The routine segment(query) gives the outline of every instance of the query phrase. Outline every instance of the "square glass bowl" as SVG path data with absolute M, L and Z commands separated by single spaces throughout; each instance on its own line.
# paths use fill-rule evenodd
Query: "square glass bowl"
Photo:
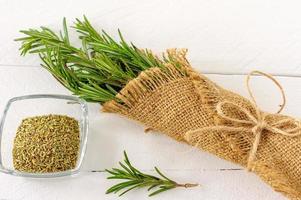
M 36 95 L 31 95 L 15 97 L 9 100 L 4 110 L 0 124 L 0 171 L 11 175 L 27 177 L 40 178 L 48 178 L 72 175 L 79 172 L 82 164 L 86 149 L 88 132 L 88 109 L 87 104 L 85 101 L 73 96 L 45 94 L 38 94 Z M 74 118 L 79 121 L 80 139 L 80 145 L 77 160 L 76 167 L 70 170 L 52 173 L 31 173 L 18 171 L 14 169 L 13 162 L 13 155 L 12 153 L 15 135 L 18 128 L 24 118 L 44 115 L 48 115 L 51 114 L 66 115 Z

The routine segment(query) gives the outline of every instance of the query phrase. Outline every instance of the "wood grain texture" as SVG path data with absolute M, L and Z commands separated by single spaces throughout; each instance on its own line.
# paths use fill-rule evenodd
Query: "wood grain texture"
M 92 200 L 96 199 L 107 200 L 113 200 L 117 199 L 126 200 L 140 200 L 149 199 L 146 191 L 142 189 L 131 192 L 120 198 L 116 194 L 105 195 L 105 190 L 115 182 L 106 180 L 106 175 L 103 173 L 83 173 L 76 177 L 72 177 L 55 179 L 31 179 L 17 178 L 6 175 L 0 174 L 1 180 L 6 180 L 0 182 L 1 191 L 0 194 L 0 199 L 15 200 L 80 200 L 87 199 Z M 255 175 L 241 171 L 199 171 L 201 170 L 184 171 L 164 170 L 164 172 L 174 179 L 184 182 L 191 181 L 201 182 L 201 186 L 189 189 L 176 189 L 150 198 L 156 200 L 180 200 L 184 199 L 195 200 L 252 200 L 256 199 L 273 200 L 285 200 L 281 195 L 273 192 L 268 186 L 261 182 Z

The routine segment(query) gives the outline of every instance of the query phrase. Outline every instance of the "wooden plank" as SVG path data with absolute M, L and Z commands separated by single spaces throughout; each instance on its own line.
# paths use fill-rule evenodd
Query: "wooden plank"
M 40 1 L 34 0 L 23 1 L 13 0 L 0 0 L 0 11 L 1 15 L 0 22 L 3 28 L 0 34 L 0 65 L 38 65 L 39 60 L 35 57 L 20 58 L 18 50 L 19 45 L 12 39 L 22 36 L 17 32 L 22 29 L 43 25 L 51 27 L 56 30 L 60 29 L 62 19 L 65 15 L 71 22 L 76 17 L 80 17 L 85 13 L 97 28 L 103 28 L 113 35 L 117 35 L 117 28 L 121 29 L 125 37 L 142 47 L 152 48 L 157 54 L 167 48 L 176 47 L 184 47 L 190 50 L 189 57 L 192 64 L 205 72 L 245 73 L 255 68 L 277 74 L 301 75 L 300 67 L 301 59 L 299 53 L 301 49 L 301 25 L 299 21 L 301 15 L 299 11 L 300 1 L 292 1 L 288 4 L 284 1 L 252 0 L 243 1 L 233 0 L 222 2 L 202 0 L 198 1 L 178 1 L 142 0 L 120 1 L 115 0 L 107 1 L 97 1 L 93 0 L 81 1 L 71 1 L 49 0 Z
M 187 170 L 177 171 L 172 170 L 163 172 L 179 182 L 198 182 L 202 186 L 189 189 L 175 189 L 151 198 L 157 200 L 188 199 L 191 200 L 241 200 L 239 199 L 248 200 L 260 199 L 275 200 L 284 200 L 285 198 L 280 194 L 275 192 L 268 186 L 260 181 L 255 175 L 241 171 L 207 171 Z M 62 199 L 66 200 L 87 199 L 93 199 L 114 200 L 118 198 L 115 194 L 105 195 L 106 189 L 113 185 L 114 181 L 105 179 L 106 175 L 103 173 L 93 173 L 82 173 L 80 176 L 54 179 L 31 179 L 12 177 L 12 176 L 0 174 L 0 199 L 17 200 L 41 200 L 39 199 L 47 200 Z M 120 198 L 122 200 L 135 200 L 148 199 L 146 190 L 142 189 L 133 191 Z

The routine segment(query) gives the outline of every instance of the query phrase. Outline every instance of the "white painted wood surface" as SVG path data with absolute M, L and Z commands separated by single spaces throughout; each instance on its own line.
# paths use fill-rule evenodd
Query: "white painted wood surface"
M 116 199 L 115 195 L 105 195 L 104 191 L 113 183 L 105 179 L 105 174 L 101 172 L 90 172 L 94 170 L 100 171 L 104 169 L 113 167 L 122 157 L 122 151 L 126 149 L 130 157 L 139 168 L 149 172 L 152 166 L 158 166 L 166 173 L 178 181 L 187 182 L 198 182 L 203 186 L 187 190 L 177 190 L 158 196 L 153 199 L 200 199 L 213 200 L 228 199 L 226 200 L 284 199 L 280 194 L 276 193 L 268 186 L 262 182 L 254 174 L 249 173 L 237 166 L 195 149 L 185 144 L 178 143 L 167 137 L 157 133 L 144 134 L 142 126 L 118 116 L 99 112 L 99 104 L 89 104 L 90 132 L 87 153 L 83 169 L 83 173 L 76 177 L 72 177 L 49 180 L 36 180 L 9 176 L 4 174 L 0 174 L 0 199 L 29 199 L 65 199 Z M 2 66 L 0 70 L 0 109 L 2 110 L 7 100 L 14 96 L 36 93 L 47 93 L 70 94 L 60 85 L 44 70 L 38 67 L 24 67 Z M 254 77 L 254 87 L 260 88 L 257 95 L 263 108 L 271 110 L 277 105 L 279 97 L 277 91 L 268 81 L 261 77 Z M 298 107 L 301 96 L 295 95 L 301 92 L 296 86 L 301 80 L 297 78 L 278 77 L 286 90 L 289 102 L 285 113 L 301 116 L 301 111 L 293 108 Z M 240 75 L 212 75 L 207 75 L 220 84 L 242 94 L 246 94 L 243 83 L 245 77 Z M 136 190 L 122 199 L 147 199 L 145 192 Z M 266 85 L 267 90 L 263 90 L 262 84 Z M 266 96 L 268 90 L 272 95 Z
M 103 1 L 89 0 L 84 1 L 38 0 L 19 1 L 15 0 L 0 0 L 0 24 L 2 28 L 0 34 L 0 110 L 2 110 L 7 100 L 12 97 L 25 94 L 44 93 L 70 94 L 45 71 L 39 67 L 39 61 L 36 56 L 20 57 L 18 50 L 19 45 L 12 40 L 19 36 L 18 30 L 43 25 L 59 30 L 62 18 L 65 16 L 71 21 L 76 17 L 86 14 L 95 25 L 116 36 L 117 27 L 122 30 L 125 37 L 142 47 L 147 47 L 159 52 L 171 47 L 189 47 L 189 57 L 193 65 L 200 71 L 211 73 L 207 75 L 218 83 L 243 95 L 247 95 L 244 83 L 245 76 L 232 74 L 245 74 L 254 68 L 278 75 L 288 75 L 288 77 L 277 76 L 286 91 L 288 102 L 285 113 L 301 117 L 300 103 L 301 99 L 300 78 L 291 76 L 301 76 L 301 44 L 300 1 L 236 0 L 221 1 L 211 0 L 188 1 L 156 0 Z M 184 182 L 198 182 L 203 186 L 187 190 L 178 189 L 152 198 L 155 199 L 253 200 L 257 199 L 276 200 L 285 199 L 282 195 L 278 194 L 252 174 L 240 169 L 240 167 L 203 152 L 193 149 L 187 145 L 178 143 L 158 133 L 144 134 L 142 126 L 116 115 L 100 113 L 98 104 L 89 104 L 90 130 L 87 155 L 84 163 L 83 172 L 80 176 L 47 180 L 27 179 L 0 174 L 0 199 L 18 200 L 61 199 L 116 199 L 116 195 L 104 195 L 105 190 L 113 183 L 106 180 L 104 172 L 90 172 L 115 166 L 122 157 L 122 152 L 125 148 L 136 166 L 150 173 L 152 166 L 158 166 L 167 174 L 176 180 Z M 261 77 L 254 77 L 253 86 L 262 108 L 269 111 L 274 111 L 280 100 L 278 92 L 270 82 Z M 148 199 L 145 191 L 139 190 L 127 195 L 120 199 Z

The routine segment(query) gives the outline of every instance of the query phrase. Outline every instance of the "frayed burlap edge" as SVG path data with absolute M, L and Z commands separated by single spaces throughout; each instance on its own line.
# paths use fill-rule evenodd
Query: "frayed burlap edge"
M 140 73 L 138 77 L 132 80 L 116 95 L 116 99 L 105 103 L 102 108 L 102 111 L 107 112 L 118 113 L 122 115 L 127 116 L 130 110 L 143 99 L 168 83 L 184 78 L 189 77 L 194 84 L 196 90 L 196 94 L 199 94 L 201 100 L 206 106 L 209 115 L 216 115 L 214 107 L 220 100 L 220 91 L 225 89 L 218 86 L 204 76 L 194 71 L 190 66 L 185 57 L 186 51 L 181 51 L 180 54 L 177 50 L 173 50 L 168 52 L 171 54 L 183 64 L 179 67 L 176 67 L 169 63 L 165 64 L 164 68 L 154 67 Z M 269 168 L 265 163 L 255 162 L 253 166 L 253 171 L 267 183 L 274 188 L 274 190 L 282 193 L 289 198 L 297 200 L 300 199 L 300 192 L 299 192 L 291 186 L 287 178 Z M 238 153 L 242 150 L 235 148 L 232 150 Z M 232 141 L 226 139 L 230 145 Z
M 282 193 L 282 194 L 290 199 L 295 200 L 300 200 L 301 198 L 301 194 L 287 179 L 281 172 L 276 172 L 276 171 L 272 169 L 264 163 L 257 161 L 252 164 L 253 172 L 269 185 L 276 191 Z
M 170 65 L 166 65 L 164 71 L 158 67 L 154 67 L 144 71 L 140 73 L 138 77 L 130 81 L 116 96 L 117 101 L 114 100 L 104 103 L 102 111 L 107 112 L 113 112 L 122 114 L 126 115 L 131 108 L 134 108 L 137 103 L 143 98 L 155 91 L 155 90 L 168 83 L 186 76 L 182 71 L 175 68 Z
M 141 98 L 144 98 L 152 92 L 170 82 L 177 80 L 177 79 L 187 77 L 187 70 L 190 66 L 186 58 L 187 49 L 169 49 L 166 53 L 167 56 L 180 66 L 176 67 L 169 63 L 165 63 L 163 67 L 153 67 L 147 70 L 141 72 L 138 77 L 128 82 L 124 88 L 116 95 L 116 99 L 105 103 L 102 108 L 102 112 L 111 112 L 126 115 L 130 109 L 134 107 L 139 102 Z

